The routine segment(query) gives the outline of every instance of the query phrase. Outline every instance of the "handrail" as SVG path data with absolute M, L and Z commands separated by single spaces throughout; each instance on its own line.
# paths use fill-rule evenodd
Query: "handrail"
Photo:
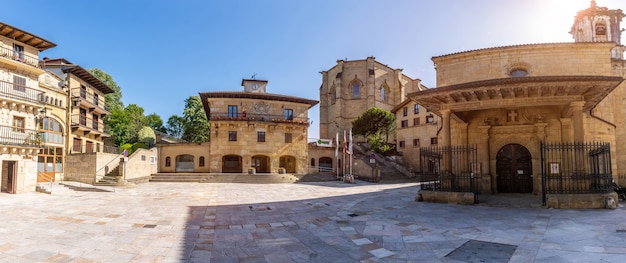
M 101 171 L 114 161 L 119 159 L 120 156 L 123 156 L 123 153 L 122 153 L 120 154 L 119 154 L 114 158 L 99 169 L 96 170 L 94 180 L 94 186 L 98 181 L 98 180 L 103 178 L 105 176 L 103 176 L 99 178 L 98 173 L 99 172 Z
M 43 177 L 43 178 L 48 180 L 50 184 L 50 190 L 52 190 L 52 186 L 54 182 L 54 177 L 47 174 L 43 172 L 37 172 L 37 177 Z M 38 184 L 40 184 L 39 182 Z M 43 184 L 42 182 L 41 184 Z

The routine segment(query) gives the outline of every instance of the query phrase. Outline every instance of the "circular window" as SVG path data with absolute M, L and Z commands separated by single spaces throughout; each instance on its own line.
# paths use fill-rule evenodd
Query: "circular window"
M 511 71 L 510 74 L 511 77 L 524 77 L 528 75 L 528 72 L 526 70 L 522 69 L 515 69 Z

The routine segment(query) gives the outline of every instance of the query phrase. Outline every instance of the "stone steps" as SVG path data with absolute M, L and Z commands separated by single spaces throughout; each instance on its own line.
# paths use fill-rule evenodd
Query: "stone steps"
M 299 180 L 296 176 L 289 174 L 209 174 L 199 173 L 195 174 L 191 173 L 158 173 L 151 176 L 150 182 L 187 182 L 210 183 L 250 183 L 254 184 L 275 183 L 294 183 Z

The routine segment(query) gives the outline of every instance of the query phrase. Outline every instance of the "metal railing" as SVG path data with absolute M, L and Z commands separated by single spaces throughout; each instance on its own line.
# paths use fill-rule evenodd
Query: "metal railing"
M 27 64 L 37 68 L 40 68 L 38 56 L 34 56 L 27 53 L 23 51 L 17 52 L 14 49 L 3 46 L 0 46 L 0 56 Z
M 97 108 L 107 111 L 109 111 L 109 107 L 106 105 L 105 101 L 104 96 L 96 96 L 96 94 L 82 89 L 75 89 L 70 93 L 72 93 L 72 97 L 79 98 L 81 99 L 81 102 L 84 101 L 91 105 L 92 105 Z
M 21 127 L 7 126 L 0 125 L 0 144 L 6 145 L 10 145 L 30 147 L 41 147 L 43 140 L 42 136 L 35 130 L 26 129 Z
M 543 200 L 545 205 L 547 194 L 583 194 L 606 193 L 613 191 L 612 184 L 612 174 L 610 150 L 610 143 L 588 142 L 586 143 L 541 143 L 541 160 L 542 174 Z
M 73 145 L 72 148 L 72 153 L 92 153 L 99 152 L 116 154 L 120 154 L 121 150 L 117 147 L 113 146 L 108 146 L 106 145 L 102 146 L 101 144 L 97 144 L 92 144 L 78 145 Z
M 101 126 L 102 118 L 94 119 L 87 115 L 73 114 L 71 117 L 71 125 L 79 125 L 100 132 L 104 132 L 104 127 L 103 123 Z
M 283 123 L 298 124 L 309 125 L 309 118 L 301 117 L 297 117 L 281 115 L 255 114 L 245 113 L 211 113 L 210 120 L 239 121 L 249 121 L 266 122 Z
M 7 98 L 13 100 L 20 101 L 24 101 L 36 104 L 40 103 L 40 97 L 43 92 L 28 87 L 11 82 L 0 80 L 0 97 Z
M 481 171 L 477 166 L 477 145 L 456 145 L 454 146 L 438 146 L 424 147 L 420 148 L 420 172 L 417 178 L 424 182 L 421 187 L 422 190 L 431 191 L 462 192 L 470 192 L 478 194 L 480 190 L 476 180 L 482 176 Z

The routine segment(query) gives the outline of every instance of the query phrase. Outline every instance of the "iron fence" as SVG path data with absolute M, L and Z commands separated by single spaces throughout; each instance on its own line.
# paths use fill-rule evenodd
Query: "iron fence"
M 546 194 L 577 194 L 608 193 L 612 191 L 612 175 L 610 149 L 610 143 L 594 142 L 586 143 L 541 143 L 541 150 L 542 178 L 543 198 L 545 204 Z
M 455 146 L 434 146 L 420 148 L 420 173 L 417 178 L 423 182 L 421 188 L 428 191 L 465 192 L 472 192 L 478 195 L 479 189 L 477 179 L 481 174 L 477 160 L 477 150 L 476 145 L 457 145 Z

